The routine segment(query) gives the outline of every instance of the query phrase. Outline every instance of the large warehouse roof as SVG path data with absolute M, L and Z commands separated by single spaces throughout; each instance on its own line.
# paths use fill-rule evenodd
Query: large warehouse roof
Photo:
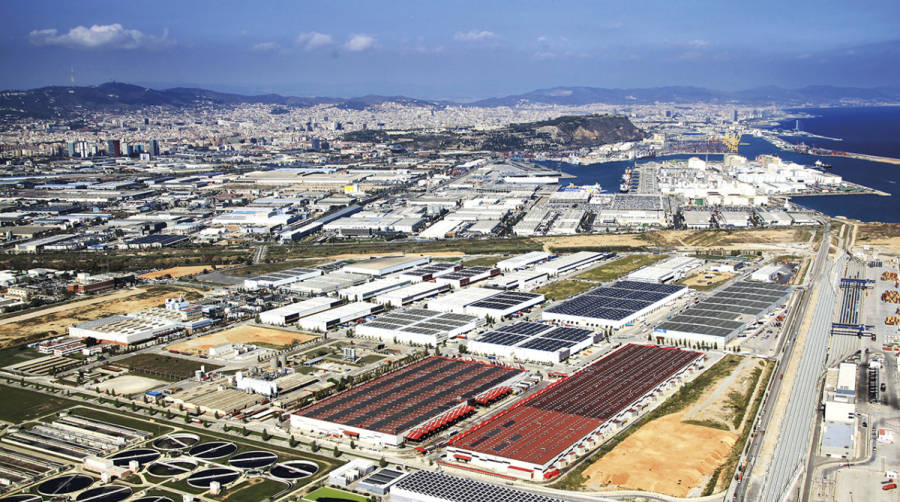
M 399 497 L 403 500 L 426 500 L 440 502 L 562 502 L 559 499 L 464 478 L 423 470 L 419 470 L 407 476 L 392 487 L 391 492 L 392 497 Z
M 520 374 L 522 370 L 440 357 L 429 357 L 327 399 L 297 412 L 296 416 L 394 435 L 398 435 L 430 420 L 459 405 L 461 399 L 472 398 Z
M 478 338 L 469 342 L 468 349 L 474 353 L 491 354 L 503 356 L 511 356 L 523 359 L 553 362 L 558 362 L 567 358 L 571 354 L 593 344 L 599 335 L 589 330 L 566 327 L 557 327 L 553 325 L 531 322 L 520 322 L 502 326 Z
M 431 310 L 411 308 L 392 312 L 381 316 L 356 328 L 357 333 L 363 336 L 374 336 L 384 339 L 396 338 L 400 341 L 411 343 L 428 344 L 433 345 L 450 337 L 470 331 L 477 326 L 477 318 L 473 316 L 450 313 L 444 313 Z
M 731 285 L 681 313 L 655 327 L 655 332 L 663 333 L 671 331 L 729 338 L 736 334 L 739 329 L 772 307 L 789 293 L 790 287 L 776 284 L 742 281 Z
M 573 375 L 558 381 L 540 392 L 531 395 L 515 407 L 501 413 L 454 438 L 449 446 L 465 451 L 520 461 L 539 466 L 547 466 L 586 436 L 634 405 L 647 394 L 703 356 L 696 352 L 633 344 L 628 344 Z
M 633 281 L 620 281 L 608 287 L 599 287 L 544 310 L 543 317 L 550 320 L 570 320 L 575 323 L 578 319 L 592 320 L 598 323 L 624 323 L 638 316 L 643 312 L 668 301 L 675 296 L 686 292 L 686 288 L 682 286 L 649 283 Z

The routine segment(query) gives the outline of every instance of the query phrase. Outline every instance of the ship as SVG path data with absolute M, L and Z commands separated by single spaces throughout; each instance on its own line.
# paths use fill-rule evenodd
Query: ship
M 631 169 L 626 169 L 622 176 L 622 183 L 619 188 L 620 192 L 625 193 L 629 192 L 630 188 L 631 176 L 632 172 Z
M 816 160 L 814 164 L 815 167 L 823 169 L 831 169 L 832 165 L 825 163 L 820 160 Z

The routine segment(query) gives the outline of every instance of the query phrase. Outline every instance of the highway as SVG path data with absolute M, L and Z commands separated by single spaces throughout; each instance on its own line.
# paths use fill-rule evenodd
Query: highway
M 799 366 L 790 390 L 790 398 L 787 405 L 772 460 L 764 477 L 757 501 L 777 501 L 783 498 L 804 464 L 810 448 L 810 441 L 818 411 L 818 381 L 825 367 L 830 331 L 837 295 L 837 279 L 843 271 L 847 258 L 843 254 L 834 266 L 826 263 L 816 282 L 818 297 L 809 331 L 800 358 Z

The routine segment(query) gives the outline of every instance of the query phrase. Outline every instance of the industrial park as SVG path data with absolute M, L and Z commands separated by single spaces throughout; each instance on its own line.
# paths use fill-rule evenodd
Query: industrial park
M 896 43 L 871 44 L 896 32 L 896 6 L 873 3 L 864 14 L 847 8 L 773 7 L 651 2 L 645 7 L 580 4 L 329 3 L 303 6 L 272 0 L 255 4 L 90 2 L 84 5 L 13 0 L 3 6 L 0 107 L 0 502 L 897 502 L 900 498 L 900 190 L 897 176 L 900 91 L 894 85 Z

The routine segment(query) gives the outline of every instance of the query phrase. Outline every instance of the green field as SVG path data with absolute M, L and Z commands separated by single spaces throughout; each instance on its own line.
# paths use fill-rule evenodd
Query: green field
M 564 280 L 555 282 L 532 291 L 534 293 L 543 294 L 548 301 L 553 301 L 565 299 L 584 292 L 595 287 L 597 285 L 588 282 L 571 280 Z
M 576 276 L 576 278 L 601 282 L 607 282 L 615 280 L 622 276 L 648 265 L 655 263 L 667 257 L 668 256 L 660 254 L 656 255 L 636 254 L 627 256 L 606 264 L 602 265 Z
M 23 345 L 21 346 L 0 350 L 0 367 L 5 367 L 30 360 L 45 356 L 47 354 L 42 354 L 35 349 Z
M 176 381 L 192 377 L 203 365 L 208 372 L 222 367 L 208 363 L 202 363 L 186 359 L 153 353 L 140 353 L 115 362 L 115 365 L 126 367 L 135 374 L 143 375 L 171 381 Z
M 302 500 L 311 502 L 315 502 L 322 498 L 331 498 L 344 499 L 359 502 L 365 502 L 367 501 L 366 497 L 356 494 L 348 492 L 327 487 L 322 487 L 305 496 Z
M 0 407 L 0 420 L 16 424 L 35 419 L 48 414 L 57 412 L 63 409 L 79 404 L 78 402 L 63 398 L 19 388 L 0 385 L 0 395 L 3 399 L 4 405 Z
M 360 359 L 360 363 L 364 365 L 376 362 L 381 360 L 386 357 L 378 354 L 371 354 L 365 356 Z

